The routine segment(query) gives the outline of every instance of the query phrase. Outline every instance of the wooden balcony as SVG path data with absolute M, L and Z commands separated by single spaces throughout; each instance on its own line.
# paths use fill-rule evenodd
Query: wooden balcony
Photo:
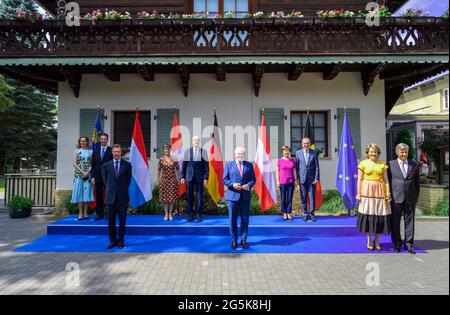
M 90 21 L 82 20 L 80 26 L 67 26 L 65 21 L 44 21 L 37 23 L 29 23 L 12 20 L 0 20 L 0 57 L 56 57 L 84 56 L 195 55 L 359 55 L 449 54 L 448 22 L 440 18 L 425 17 L 423 18 L 385 18 L 378 27 L 368 27 L 363 18 L 356 18 L 323 20 L 316 18 L 288 19 L 245 19 L 139 20 L 101 21 L 94 25 Z

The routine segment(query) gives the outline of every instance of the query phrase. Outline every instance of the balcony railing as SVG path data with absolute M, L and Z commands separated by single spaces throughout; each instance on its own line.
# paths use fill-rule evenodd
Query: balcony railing
M 367 26 L 363 18 L 355 18 L 322 20 L 317 18 L 279 19 L 167 20 L 135 20 L 101 21 L 94 25 L 90 21 L 82 20 L 80 26 L 67 26 L 64 21 L 44 21 L 37 23 L 28 23 L 12 20 L 0 20 L 0 57 L 29 56 L 70 56 L 183 55 L 315 55 L 364 54 L 368 55 L 383 54 L 443 54 L 449 51 L 448 21 L 438 18 L 424 17 L 426 18 L 387 18 L 382 20 L 379 26 Z

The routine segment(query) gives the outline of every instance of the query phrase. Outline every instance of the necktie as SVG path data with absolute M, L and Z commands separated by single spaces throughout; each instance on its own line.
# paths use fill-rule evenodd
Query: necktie
M 115 174 L 117 178 L 119 175 L 119 166 L 118 168 L 119 164 L 119 161 L 115 161 Z
M 242 163 L 240 162 L 238 163 L 239 167 L 240 176 L 242 177 L 243 174 L 243 170 Z
M 101 155 L 101 159 L 103 160 L 105 152 L 105 148 L 102 148 Z
M 308 163 L 309 158 L 309 154 L 308 150 L 305 150 L 304 153 L 306 163 Z
M 402 170 L 404 178 L 408 177 L 407 176 L 407 164 L 404 162 L 402 162 Z

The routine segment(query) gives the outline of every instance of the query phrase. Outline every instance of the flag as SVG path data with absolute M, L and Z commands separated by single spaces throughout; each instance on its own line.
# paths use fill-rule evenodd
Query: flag
M 180 130 L 179 125 L 178 117 L 176 112 L 174 112 L 173 127 L 171 133 L 170 143 L 171 145 L 171 156 L 177 159 L 179 166 L 179 171 L 181 175 L 183 163 L 184 155 L 184 151 L 182 139 L 182 135 Z M 186 183 L 179 185 L 179 196 L 181 197 L 186 191 Z
M 262 114 L 262 120 L 258 142 L 257 151 L 255 159 L 254 172 L 255 170 L 256 183 L 254 187 L 255 191 L 259 198 L 261 210 L 265 211 L 273 207 L 277 202 L 277 195 L 275 178 L 273 165 L 271 159 L 269 141 L 266 128 L 264 112 Z
M 101 146 L 100 139 L 100 135 L 103 133 L 101 123 L 100 113 L 100 109 L 98 106 L 96 119 L 93 131 L 92 140 L 92 150 L 95 150 Z M 96 193 L 96 189 L 94 189 L 94 201 L 89 203 L 89 208 L 95 208 L 96 206 L 96 197 L 97 199 Z
M 348 122 L 347 114 L 345 111 L 339 149 L 339 155 L 336 176 L 336 187 L 343 199 L 344 204 L 349 211 L 355 207 L 357 203 L 356 197 L 357 193 L 357 182 L 358 174 L 356 154 L 354 150 L 352 138 Z
M 314 129 L 313 129 L 309 115 L 309 110 L 307 113 L 307 117 L 306 124 L 303 137 L 303 138 L 308 137 L 311 141 L 310 149 L 312 150 L 316 150 L 316 148 L 314 142 Z M 315 195 L 315 206 L 317 208 L 313 210 L 315 210 L 319 209 L 322 206 L 323 202 L 323 195 L 320 181 L 319 180 L 316 184 Z M 307 202 L 308 208 L 309 206 L 309 200 Z M 309 199 L 309 198 L 309 193 L 307 198 Z
M 129 159 L 132 166 L 132 175 L 131 182 L 129 187 L 130 203 L 133 208 L 136 208 L 152 199 L 152 190 L 150 173 L 144 140 L 139 118 L 139 113 L 137 110 L 132 137 L 130 155 Z
M 209 168 L 209 176 L 207 188 L 208 191 L 216 205 L 224 196 L 224 187 L 222 179 L 224 170 L 223 161 L 220 150 L 221 147 L 220 142 L 220 137 L 216 112 L 214 109 L 214 130 L 212 134 L 211 141 L 210 153 Z
M 93 131 L 92 140 L 92 150 L 94 150 L 100 147 L 101 146 L 100 139 L 100 135 L 103 133 L 101 123 L 100 113 L 100 109 L 98 107 L 98 110 L 94 127 Z

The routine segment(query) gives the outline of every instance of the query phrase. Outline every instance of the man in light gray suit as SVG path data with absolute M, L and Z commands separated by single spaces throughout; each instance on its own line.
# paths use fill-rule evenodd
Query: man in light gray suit
M 306 137 L 302 139 L 302 149 L 299 149 L 296 153 L 296 165 L 297 177 L 299 181 L 304 216 L 303 221 L 307 222 L 310 218 L 312 222 L 316 222 L 315 215 L 315 200 L 316 184 L 320 179 L 319 161 L 316 150 L 310 150 L 311 140 Z M 309 194 L 309 199 L 310 209 L 308 214 L 307 207 L 307 197 Z
M 397 159 L 388 162 L 388 177 L 390 184 L 391 193 L 392 225 L 392 232 L 391 236 L 395 251 L 400 253 L 403 242 L 405 245 L 405 249 L 412 254 L 416 253 L 413 247 L 414 242 L 415 220 L 415 208 L 419 194 L 420 188 L 420 176 L 418 164 L 412 160 L 408 160 L 409 146 L 403 143 L 399 143 L 396 148 Z M 402 215 L 404 217 L 405 229 L 405 239 L 402 240 L 400 229 Z

